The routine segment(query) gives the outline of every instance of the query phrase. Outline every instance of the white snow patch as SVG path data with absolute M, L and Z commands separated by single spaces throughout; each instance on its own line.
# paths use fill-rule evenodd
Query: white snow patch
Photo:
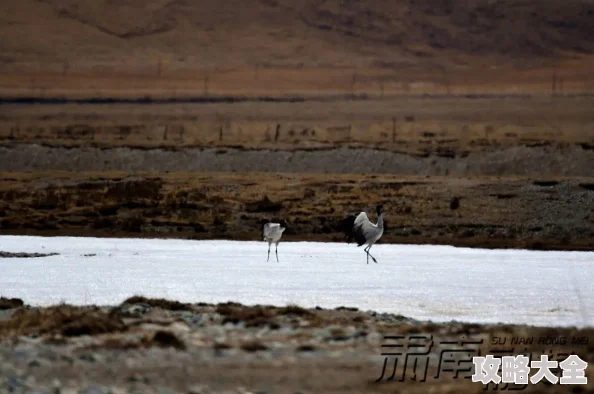
M 594 252 L 548 252 L 517 250 L 496 250 L 457 248 L 445 246 L 380 244 L 370 249 L 380 264 L 367 264 L 363 250 L 352 244 L 301 242 L 280 242 L 278 264 L 275 258 L 273 244 L 270 261 L 266 262 L 267 244 L 263 242 L 214 241 L 62 237 L 0 236 L 0 250 L 12 252 L 61 253 L 57 256 L 38 258 L 0 258 L 0 295 L 21 298 L 31 305 L 48 305 L 63 302 L 74 304 L 116 304 L 133 295 L 174 299 L 183 302 L 216 302 L 234 301 L 246 304 L 298 305 L 308 307 L 356 306 L 360 309 L 402 314 L 409 317 L 439 321 L 499 322 L 551 326 L 592 326 L 594 322 Z

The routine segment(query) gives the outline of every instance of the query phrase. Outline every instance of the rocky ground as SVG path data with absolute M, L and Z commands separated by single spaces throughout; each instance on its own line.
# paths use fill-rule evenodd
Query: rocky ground
M 438 324 L 410 319 L 399 315 L 383 314 L 344 307 L 331 310 L 321 308 L 303 309 L 298 307 L 246 306 L 230 302 L 216 305 L 202 304 L 184 304 L 174 301 L 134 297 L 117 306 L 106 307 L 61 305 L 45 308 L 24 307 L 21 300 L 2 299 L 0 303 L 0 392 L 23 393 L 333 393 L 435 392 L 439 393 L 482 392 L 483 385 L 462 379 L 469 373 L 461 371 L 469 366 L 468 357 L 499 351 L 517 354 L 550 354 L 560 358 L 567 353 L 575 353 L 591 364 L 594 360 L 594 330 L 588 329 L 469 324 L 456 322 Z M 428 357 L 418 361 L 430 360 L 426 382 L 420 382 L 424 370 L 418 367 L 416 380 L 411 379 L 414 371 L 410 363 L 404 382 L 397 381 L 403 371 L 398 366 L 396 377 L 389 381 L 391 369 L 382 376 L 386 344 L 403 344 L 409 353 L 420 342 Z M 566 392 L 569 387 L 576 392 L 588 392 L 585 387 L 555 386 L 547 387 L 542 384 L 528 386 L 527 391 Z M 443 357 L 458 363 L 460 376 L 456 380 L 445 366 L 438 368 L 441 353 Z M 512 337 L 535 338 L 534 345 L 511 345 Z M 496 338 L 507 338 L 507 345 L 495 345 Z M 482 341 L 482 344 L 464 344 L 460 341 Z M 389 365 L 401 356 L 389 356 Z M 586 374 L 591 380 L 594 375 L 589 367 Z M 399 340 L 384 337 L 403 335 Z M 512 388 L 499 386 L 500 390 Z
M 251 150 L 228 148 L 200 148 L 177 150 L 162 149 L 96 148 L 92 147 L 76 148 L 51 147 L 34 144 L 23 144 L 9 147 L 0 147 L 0 171 L 22 172 L 35 171 L 113 171 L 133 173 L 141 171 L 148 172 L 266 172 L 359 174 L 363 173 L 433 176 L 529 176 L 538 177 L 544 174 L 551 176 L 591 176 L 594 165 L 594 151 L 590 146 L 509 147 L 491 151 L 458 154 L 448 150 L 429 155 L 417 156 L 379 149 L 359 148 L 339 148 L 292 151 L 279 151 L 263 149 Z

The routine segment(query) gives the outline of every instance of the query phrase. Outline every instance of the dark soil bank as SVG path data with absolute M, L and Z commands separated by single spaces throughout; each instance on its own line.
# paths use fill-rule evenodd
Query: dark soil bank
M 384 204 L 386 229 L 380 242 L 448 244 L 460 246 L 575 250 L 594 250 L 594 233 L 592 208 L 594 204 L 594 183 L 591 178 L 579 179 L 549 178 L 527 179 L 512 178 L 396 177 L 388 175 L 250 174 L 175 173 L 158 176 L 127 177 L 106 173 L 77 174 L 69 173 L 42 173 L 36 174 L 4 173 L 0 178 L 0 234 L 14 234 L 137 237 L 174 237 L 178 238 L 260 240 L 261 224 L 268 220 L 285 220 L 287 227 L 283 241 L 343 241 L 344 217 L 366 210 L 371 216 L 375 204 Z

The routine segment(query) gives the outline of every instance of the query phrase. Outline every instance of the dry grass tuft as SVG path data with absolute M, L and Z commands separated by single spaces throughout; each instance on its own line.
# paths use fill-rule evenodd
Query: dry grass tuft
M 312 345 L 306 344 L 305 344 L 298 346 L 296 349 L 296 351 L 301 352 L 312 352 L 316 350 L 316 348 Z
M 119 350 L 124 350 L 143 349 L 153 347 L 167 348 L 172 347 L 179 350 L 186 350 L 186 344 L 174 334 L 168 331 L 161 330 L 156 332 L 150 337 L 146 337 L 135 340 L 126 339 L 121 337 L 114 337 L 108 338 L 100 344 L 97 344 L 89 346 L 85 349 L 94 350 L 108 349 Z
M 224 316 L 228 316 L 228 315 L 232 314 L 235 309 L 232 307 L 228 305 L 224 304 L 220 304 L 216 306 L 215 312 L 220 314 Z
M 217 308 L 217 312 L 225 316 L 222 322 L 223 324 L 228 323 L 236 324 L 240 322 L 244 322 L 246 327 L 259 327 L 273 324 L 275 315 L 272 310 L 261 307 L 244 307 L 240 309 L 224 305 Z
M 306 317 L 315 315 L 314 314 L 314 313 L 308 310 L 298 306 L 294 305 L 287 305 L 289 306 L 278 309 L 277 313 L 280 315 L 292 315 Z
M 95 335 L 113 332 L 125 331 L 126 327 L 117 313 L 107 313 L 97 308 L 82 308 L 66 305 L 58 306 L 40 310 L 19 310 L 14 313 L 8 321 L 0 323 L 0 337 L 6 337 L 28 335 L 62 335 L 66 337 L 70 337 L 86 335 Z
M 330 330 L 330 337 L 326 339 L 336 341 L 345 341 L 351 338 L 345 331 L 343 328 L 334 328 Z
M 143 342 L 138 341 L 140 342 L 125 341 L 120 338 L 109 338 L 103 342 L 100 346 L 93 347 L 93 349 L 107 349 L 122 350 L 137 349 L 143 347 Z
M 354 307 L 350 307 L 340 306 L 336 308 L 335 309 L 335 310 L 340 311 L 347 311 L 354 312 L 358 311 L 358 308 Z
M 231 301 L 227 301 L 229 302 L 220 303 L 216 306 L 219 307 L 243 307 L 243 305 L 239 303 Z
M 232 346 L 226 343 L 222 342 L 217 342 L 213 344 L 213 349 L 216 350 L 227 350 L 232 348 Z
M 134 296 L 127 299 L 122 304 L 139 304 L 141 303 L 146 304 L 152 307 L 157 307 L 163 309 L 174 311 L 187 310 L 191 310 L 191 305 L 169 300 L 163 299 L 148 298 L 141 296 Z
M 24 302 L 20 299 L 16 298 L 10 298 L 0 297 L 0 310 L 14 309 L 17 308 L 24 306 Z
M 241 349 L 248 352 L 253 352 L 269 350 L 267 349 L 269 348 L 262 343 L 258 341 L 251 341 L 245 343 L 241 345 Z
M 279 203 L 272 202 L 268 197 L 269 196 L 264 196 L 262 199 L 254 202 L 248 203 L 245 206 L 245 210 L 250 213 L 257 212 L 276 212 L 282 209 L 283 205 Z
M 453 197 L 450 202 L 450 208 L 451 210 L 455 210 L 459 208 L 460 206 L 460 198 L 458 197 Z
M 186 350 L 186 344 L 174 334 L 168 331 L 159 330 L 155 333 L 151 341 L 151 345 L 152 344 L 159 347 L 166 348 L 172 347 L 178 350 Z

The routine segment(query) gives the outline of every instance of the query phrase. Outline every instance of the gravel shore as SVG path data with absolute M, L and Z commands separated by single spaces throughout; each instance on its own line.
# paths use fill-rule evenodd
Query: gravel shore
M 121 171 L 125 172 L 144 171 L 152 172 L 181 171 L 222 172 L 291 172 L 330 173 L 364 173 L 431 176 L 534 176 L 591 176 L 594 165 L 594 153 L 577 145 L 536 147 L 516 146 L 484 152 L 473 152 L 455 155 L 444 155 L 434 154 L 423 157 L 383 150 L 344 147 L 333 149 L 284 151 L 263 149 L 259 150 L 207 148 L 161 149 L 110 148 L 106 149 L 90 147 L 70 148 L 45 146 L 34 144 L 16 144 L 12 146 L 0 146 L 0 171 Z
M 494 345 L 494 338 L 522 337 L 542 338 L 539 344 L 521 346 L 535 355 L 547 353 L 575 353 L 591 364 L 594 360 L 594 329 L 550 328 L 501 325 L 483 325 L 454 322 L 438 324 L 410 319 L 399 315 L 383 314 L 344 307 L 330 310 L 321 308 L 305 309 L 298 307 L 246 306 L 231 302 L 217 305 L 201 304 L 184 304 L 174 301 L 133 297 L 121 305 L 108 307 L 59 305 L 47 308 L 36 308 L 8 302 L 0 303 L 0 392 L 7 393 L 329 393 L 448 392 L 483 392 L 483 385 L 454 377 L 443 369 L 438 379 L 435 363 L 444 352 L 442 341 L 457 342 L 461 347 L 464 340 L 483 341 L 475 347 L 484 353 L 511 347 Z M 426 382 L 407 378 L 403 383 L 382 375 L 386 337 L 400 335 L 410 341 L 411 335 L 433 340 L 434 345 L 427 348 L 427 359 L 431 361 Z M 547 392 L 566 392 L 567 386 L 546 386 Z M 542 384 L 528 386 L 527 391 L 536 392 L 546 387 Z M 464 354 L 452 353 L 452 359 L 460 364 Z M 593 376 L 591 368 L 586 371 L 591 380 Z M 564 344 L 558 338 L 569 338 Z

